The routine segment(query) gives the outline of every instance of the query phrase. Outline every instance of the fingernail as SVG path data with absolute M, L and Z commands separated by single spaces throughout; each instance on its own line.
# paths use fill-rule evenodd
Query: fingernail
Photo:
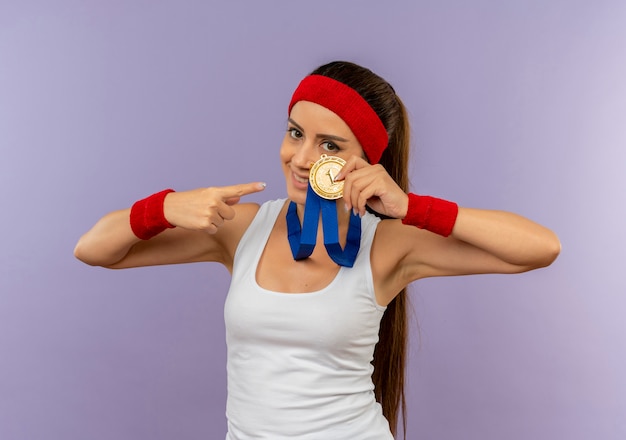
M 349 211 L 349 207 L 347 203 L 344 203 L 344 209 L 347 213 Z
M 259 184 L 259 188 L 263 189 L 266 188 L 267 184 L 264 182 L 260 182 Z

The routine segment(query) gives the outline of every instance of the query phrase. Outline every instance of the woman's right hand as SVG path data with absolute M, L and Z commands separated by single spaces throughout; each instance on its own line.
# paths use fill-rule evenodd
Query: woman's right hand
M 264 183 L 257 182 L 221 187 L 201 188 L 189 191 L 168 193 L 164 202 L 164 214 L 169 223 L 175 226 L 191 230 L 199 230 L 215 234 L 225 221 L 232 220 L 236 214 L 233 205 L 238 203 L 243 196 L 261 191 L 266 187 Z

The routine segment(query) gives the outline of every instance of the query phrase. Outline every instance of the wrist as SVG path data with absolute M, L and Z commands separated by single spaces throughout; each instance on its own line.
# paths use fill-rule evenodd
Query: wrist
M 408 195 L 408 204 L 406 216 L 402 220 L 402 224 L 415 226 L 446 237 L 451 234 L 458 214 L 458 205 L 453 202 L 429 196 L 422 196 L 410 193 Z
M 166 196 L 175 190 L 170 189 L 166 189 L 134 203 L 131 209 L 130 216 L 130 225 L 133 232 L 137 237 L 143 240 L 147 240 L 157 235 L 165 230 L 174 226 L 169 223 L 165 217 L 164 212 L 164 201 Z

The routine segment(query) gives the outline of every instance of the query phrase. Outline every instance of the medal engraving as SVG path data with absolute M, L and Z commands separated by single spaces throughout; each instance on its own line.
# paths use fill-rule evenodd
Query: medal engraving
M 335 182 L 335 178 L 346 162 L 341 158 L 334 156 L 330 156 L 323 154 L 320 159 L 311 167 L 309 179 L 312 189 L 322 198 L 333 200 L 342 197 L 344 181 Z

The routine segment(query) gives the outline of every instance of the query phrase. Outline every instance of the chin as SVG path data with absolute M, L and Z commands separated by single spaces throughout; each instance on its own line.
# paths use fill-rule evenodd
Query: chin
M 291 174 L 287 178 L 286 186 L 287 194 L 288 198 L 298 204 L 304 205 L 308 189 L 308 184 L 303 184 L 294 182 L 294 178 Z
M 300 205 L 304 205 L 306 201 L 306 192 L 299 191 L 292 189 L 288 189 L 287 193 L 287 197 L 292 201 Z

